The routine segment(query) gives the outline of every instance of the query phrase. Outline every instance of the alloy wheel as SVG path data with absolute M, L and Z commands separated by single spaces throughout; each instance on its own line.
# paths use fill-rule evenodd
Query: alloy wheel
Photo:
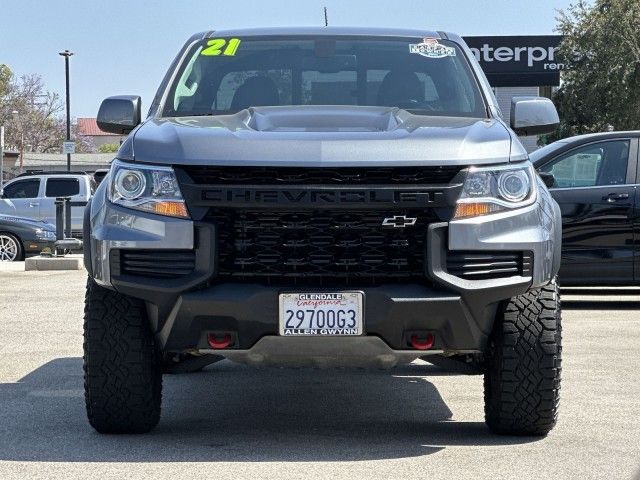
M 7 262 L 15 261 L 18 255 L 18 251 L 19 251 L 17 242 L 12 237 L 5 235 L 0 235 L 0 261 L 9 261 Z

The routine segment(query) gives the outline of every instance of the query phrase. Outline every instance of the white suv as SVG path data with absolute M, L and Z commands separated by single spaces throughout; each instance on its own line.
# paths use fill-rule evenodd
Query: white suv
M 50 223 L 55 224 L 55 197 L 71 197 L 72 206 L 71 211 L 72 222 L 71 226 L 74 236 L 82 235 L 82 224 L 84 207 L 95 190 L 95 182 L 91 176 L 85 173 L 77 172 L 40 172 L 36 173 L 23 174 L 5 184 L 0 196 L 0 214 L 8 214 L 38 220 L 43 220 Z

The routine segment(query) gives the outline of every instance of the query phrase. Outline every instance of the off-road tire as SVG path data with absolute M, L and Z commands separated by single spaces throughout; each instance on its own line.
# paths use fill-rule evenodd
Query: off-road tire
M 550 432 L 556 424 L 559 402 L 561 367 L 561 308 L 557 282 L 553 281 L 548 285 L 513 298 L 504 304 L 499 312 L 490 342 L 484 379 L 485 419 L 490 429 L 497 434 L 543 436 Z
M 145 307 L 141 301 L 99 286 L 89 277 L 86 290 L 84 318 L 84 378 L 86 410 L 90 424 L 100 433 L 145 433 L 153 429 L 159 421 L 161 406 L 162 376 L 161 358 L 157 350 L 147 319 Z

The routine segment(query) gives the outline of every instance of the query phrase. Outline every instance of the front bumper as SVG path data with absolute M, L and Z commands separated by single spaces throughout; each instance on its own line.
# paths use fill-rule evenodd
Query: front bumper
M 414 331 L 426 331 L 434 333 L 436 339 L 433 349 L 454 352 L 464 350 L 481 350 L 490 331 L 495 310 L 477 315 L 474 304 L 469 308 L 468 301 L 474 301 L 452 292 L 424 285 L 403 283 L 358 289 L 364 293 L 364 331 L 366 335 L 380 337 L 393 349 L 400 350 L 408 348 L 406 333 Z M 223 283 L 206 288 L 181 294 L 158 332 L 158 338 L 164 350 L 181 351 L 191 349 L 202 351 L 209 349 L 207 342 L 207 332 L 235 332 L 237 336 L 236 348 L 249 349 L 263 337 L 278 335 L 278 297 L 281 292 L 294 291 L 290 288 L 274 287 L 252 284 Z M 524 292 L 529 284 L 528 280 L 522 280 L 520 287 L 513 284 L 509 285 L 509 292 Z M 315 291 L 337 291 L 337 289 L 316 289 Z M 299 288 L 295 291 L 312 291 Z
M 25 253 L 29 254 L 34 253 L 39 253 L 43 251 L 43 250 L 47 248 L 52 251 L 54 250 L 54 246 L 55 240 L 54 241 L 35 239 L 37 240 L 23 240 L 23 244 Z
M 278 295 L 282 292 L 310 291 L 321 292 L 342 291 L 346 289 L 297 285 L 266 286 L 258 283 L 216 281 L 215 248 L 215 227 L 208 223 L 166 218 L 120 208 L 95 196 L 86 219 L 91 238 L 87 260 L 89 272 L 99 284 L 145 301 L 153 330 L 162 349 L 168 352 L 212 353 L 206 340 L 209 332 L 236 332 L 233 348 L 214 352 L 235 360 L 261 364 L 300 363 L 319 365 L 346 361 L 359 365 L 367 356 L 375 364 L 385 366 L 423 356 L 425 352 L 411 350 L 407 342 L 407 331 L 433 332 L 436 341 L 429 352 L 448 355 L 484 351 L 500 304 L 504 300 L 546 283 L 556 274 L 559 266 L 559 211 L 546 190 L 542 190 L 536 203 L 526 208 L 479 218 L 431 224 L 428 228 L 426 274 L 425 281 L 381 284 L 373 287 L 351 283 L 348 289 L 364 292 L 364 337 L 352 338 L 341 337 L 305 339 L 278 337 Z M 470 280 L 456 277 L 446 270 L 447 253 L 456 250 L 475 251 L 533 251 L 533 266 L 528 275 L 486 280 Z M 143 278 L 112 271 L 111 254 L 123 248 L 152 250 L 181 249 L 195 252 L 195 267 L 189 275 L 178 279 Z
M 442 355 L 447 353 L 443 350 L 431 349 L 427 351 L 422 351 L 399 349 L 393 349 L 383 340 L 378 336 L 333 337 L 329 339 L 325 337 L 285 337 L 272 335 L 263 337 L 259 340 L 249 349 L 232 349 L 223 351 L 223 356 L 235 362 L 258 366 L 322 367 L 353 367 L 358 368 L 375 367 L 383 369 L 390 368 L 398 364 L 409 363 L 418 358 L 434 355 Z M 202 349 L 199 353 L 220 356 L 220 350 L 212 350 Z M 476 353 L 475 351 L 458 353 Z

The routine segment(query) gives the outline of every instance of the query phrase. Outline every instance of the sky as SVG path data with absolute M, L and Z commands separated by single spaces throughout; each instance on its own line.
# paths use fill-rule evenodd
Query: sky
M 573 0 L 288 0 L 251 1 L 247 0 L 84 0 L 80 1 L 48 0 L 0 0 L 0 62 L 8 65 L 16 75 L 36 73 L 43 77 L 47 89 L 64 95 L 64 60 L 57 53 L 66 49 L 74 52 L 71 62 L 71 117 L 95 117 L 102 99 L 110 95 L 133 94 L 142 96 L 144 112 L 148 107 L 165 71 L 181 46 L 192 34 L 200 31 L 226 28 L 272 26 L 307 26 L 324 24 L 323 5 L 328 9 L 329 24 L 335 26 L 366 26 L 419 28 L 451 31 L 463 35 L 526 35 L 555 33 L 557 9 L 566 9 Z

